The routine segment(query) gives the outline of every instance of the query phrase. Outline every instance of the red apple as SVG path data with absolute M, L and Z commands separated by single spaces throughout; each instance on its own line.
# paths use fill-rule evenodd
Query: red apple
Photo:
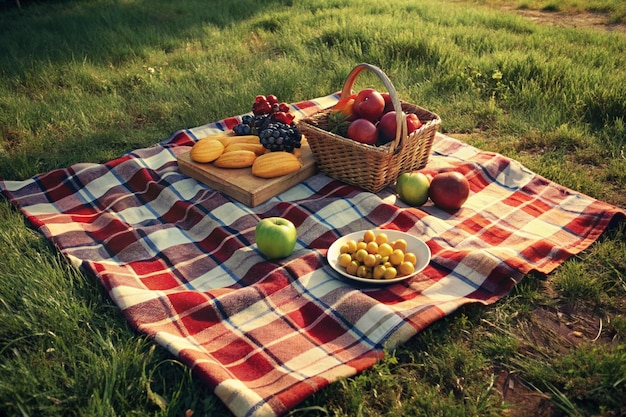
M 394 110 L 394 107 L 390 93 L 386 92 L 385 93 L 381 93 L 385 103 L 385 108 L 384 106 L 383 114 L 384 114 L 390 111 Z
M 445 210 L 455 211 L 462 207 L 469 195 L 469 183 L 466 177 L 462 174 L 456 171 L 449 171 L 436 174 L 430 182 L 429 197 L 435 205 Z
M 287 219 L 279 217 L 270 217 L 259 221 L 255 229 L 255 239 L 258 248 L 265 257 L 270 260 L 284 258 L 292 254 L 297 240 L 297 230 L 294 224 Z
M 396 120 L 396 111 L 391 111 L 386 113 L 381 117 L 378 127 L 380 139 L 379 143 L 384 144 L 389 142 L 395 139 L 396 135 L 396 129 L 397 125 Z
M 409 113 L 406 118 L 407 127 L 408 129 L 406 134 L 410 134 L 414 131 L 418 129 L 422 126 L 422 122 L 419 119 L 417 115 L 413 113 Z
M 382 116 L 378 125 L 380 136 L 380 143 L 383 144 L 392 141 L 396 135 L 396 111 L 391 111 L 386 113 Z M 417 115 L 413 113 L 406 114 L 407 134 L 410 134 L 414 131 L 420 128 L 422 124 Z
M 375 145 L 378 140 L 378 130 L 376 126 L 371 122 L 365 119 L 359 118 L 350 123 L 347 130 L 347 134 L 348 138 L 358 142 L 371 145 Z
M 383 96 L 376 90 L 372 88 L 367 88 L 360 91 L 357 95 L 353 104 L 353 111 L 361 118 L 367 119 L 372 122 L 376 122 L 381 116 L 385 106 L 385 102 Z

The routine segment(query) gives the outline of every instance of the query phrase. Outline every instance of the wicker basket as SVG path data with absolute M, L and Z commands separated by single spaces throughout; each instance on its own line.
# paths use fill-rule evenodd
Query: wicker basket
M 400 101 L 393 85 L 387 76 L 378 67 L 368 64 L 357 64 L 349 74 L 342 89 L 342 97 L 352 95 L 352 88 L 359 73 L 366 69 L 373 71 L 383 82 L 391 97 L 397 116 L 397 128 L 395 140 L 381 146 L 365 145 L 328 131 L 328 117 L 330 109 L 319 112 L 298 122 L 298 127 L 306 138 L 320 171 L 331 177 L 374 193 L 393 183 L 401 173 L 421 169 L 427 163 L 437 129 L 441 122 L 439 116 L 413 104 Z M 408 135 L 405 117 L 399 109 L 407 113 L 415 113 L 423 124 L 422 127 Z

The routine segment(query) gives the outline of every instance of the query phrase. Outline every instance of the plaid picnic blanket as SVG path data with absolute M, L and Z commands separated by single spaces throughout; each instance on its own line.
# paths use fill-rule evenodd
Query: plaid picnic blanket
M 313 393 L 342 377 L 349 377 L 374 365 L 390 349 L 466 303 L 492 303 L 504 296 L 532 269 L 547 273 L 597 239 L 613 219 L 624 219 L 624 211 L 553 183 L 501 155 L 480 150 L 438 133 L 427 169 L 434 171 L 454 167 L 469 179 L 472 193 L 462 210 L 451 214 L 428 204 L 419 208 L 406 207 L 389 188 L 375 195 L 319 174 L 252 209 L 180 173 L 176 158 L 202 136 L 231 128 L 239 120 L 239 116 L 180 132 L 154 147 L 139 149 L 104 164 L 78 164 L 21 181 L 0 181 L 1 192 L 72 262 L 98 279 L 135 329 L 151 336 L 194 370 L 236 416 L 272 416 L 284 414 Z M 414 279 L 388 286 L 366 287 L 339 279 L 324 258 L 332 241 L 347 233 L 376 227 L 405 231 L 426 241 L 433 255 L 430 265 Z M 259 219 L 271 216 L 287 217 L 297 226 L 299 238 L 293 255 L 281 261 L 265 261 L 254 244 L 254 229 Z M 335 104 L 336 94 L 291 105 L 300 117 Z

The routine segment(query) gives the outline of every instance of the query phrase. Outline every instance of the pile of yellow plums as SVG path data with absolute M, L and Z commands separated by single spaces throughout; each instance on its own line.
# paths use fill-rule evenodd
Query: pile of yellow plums
M 377 233 L 372 230 L 367 230 L 359 240 L 349 240 L 340 247 L 338 261 L 338 265 L 345 269 L 348 274 L 361 278 L 380 280 L 387 280 L 409 275 L 414 272 L 417 259 L 415 254 L 407 251 L 407 242 L 403 239 L 397 239 L 393 241 L 389 241 L 387 234 L 381 231 Z

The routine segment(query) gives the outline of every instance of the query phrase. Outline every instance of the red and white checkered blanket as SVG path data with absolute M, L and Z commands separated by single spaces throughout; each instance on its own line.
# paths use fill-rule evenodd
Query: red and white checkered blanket
M 182 174 L 177 167 L 176 156 L 187 151 L 198 137 L 230 128 L 239 118 L 230 118 L 209 125 L 181 131 L 157 146 L 137 150 L 105 164 L 78 164 L 21 181 L 0 181 L 0 189 L 41 233 L 51 240 L 67 258 L 99 279 L 131 324 L 139 331 L 149 335 L 196 371 L 236 416 L 271 416 L 284 414 L 314 392 L 341 377 L 348 377 L 370 367 L 384 355 L 384 350 L 402 342 L 467 302 L 492 303 L 504 296 L 532 269 L 547 273 L 597 239 L 614 218 L 623 219 L 624 211 L 553 183 L 499 154 L 485 152 L 441 134 L 437 135 L 427 169 L 436 170 L 452 166 L 466 175 L 471 185 L 471 196 L 462 209 L 453 215 L 428 204 L 420 208 L 409 208 L 397 200 L 391 188 L 374 195 L 318 174 L 282 194 L 251 209 Z M 326 249 L 340 235 L 375 227 L 406 231 L 426 241 L 434 255 L 428 268 L 414 280 L 382 287 L 360 287 L 339 279 L 325 260 Z M 270 216 L 288 217 L 297 227 L 299 238 L 293 255 L 276 263 L 263 260 L 254 243 L 254 229 L 259 219 Z M 292 105 L 300 117 L 336 103 L 336 95 Z

